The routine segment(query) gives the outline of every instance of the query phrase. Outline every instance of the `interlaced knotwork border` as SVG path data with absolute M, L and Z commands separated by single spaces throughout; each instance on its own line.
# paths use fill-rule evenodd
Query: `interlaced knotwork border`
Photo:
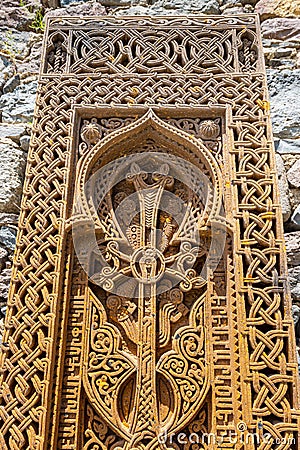
M 1 448 L 18 450 L 55 448 L 80 449 L 72 441 L 79 412 L 74 413 L 75 423 L 69 424 L 66 416 L 60 420 L 58 409 L 63 370 L 62 359 L 66 348 L 57 348 L 60 341 L 63 346 L 67 311 L 68 273 L 70 262 L 65 251 L 68 231 L 67 220 L 71 215 L 73 168 L 78 156 L 72 133 L 76 108 L 109 106 L 113 113 L 119 107 L 141 105 L 148 107 L 188 107 L 227 108 L 226 143 L 220 163 L 224 178 L 224 202 L 231 207 L 227 215 L 234 229 L 232 255 L 227 257 L 228 277 L 232 299 L 228 314 L 227 334 L 234 357 L 231 379 L 235 382 L 234 391 L 225 386 L 218 387 L 221 395 L 214 406 L 217 419 L 211 433 L 227 433 L 226 448 L 277 449 L 297 449 L 296 434 L 299 429 L 298 378 L 294 347 L 292 319 L 290 315 L 282 228 L 265 78 L 257 20 L 254 15 L 238 17 L 152 18 L 54 18 L 48 21 L 44 49 L 44 66 L 40 78 L 23 197 L 6 324 L 1 353 L 1 431 L 0 438 Z M 261 439 L 238 447 L 227 438 L 241 421 Z M 152 36 L 154 29 L 178 43 L 171 55 L 170 47 L 152 41 L 150 54 L 144 36 Z M 76 329 L 67 346 L 77 339 L 78 325 L 82 311 L 82 293 L 79 289 L 71 294 L 70 304 L 79 304 L 78 314 L 71 317 Z M 214 46 L 215 58 L 205 66 L 194 63 L 199 51 L 208 56 L 210 45 Z M 191 33 L 198 36 L 194 47 L 184 48 L 181 40 Z M 217 362 L 223 360 L 217 350 L 213 386 L 220 375 Z M 213 299 L 213 307 L 222 315 L 222 298 Z M 262 440 L 264 433 L 270 433 L 269 445 Z M 126 46 L 121 45 L 125 26 L 127 35 Z M 114 46 L 107 40 L 107 36 L 115 36 Z M 222 37 L 220 47 L 215 38 L 220 33 Z M 135 56 L 128 52 L 133 41 Z M 79 379 L 76 365 L 74 379 Z M 223 407 L 233 401 L 233 407 Z M 158 71 L 157 60 L 163 69 Z M 143 64 L 137 60 L 143 55 Z M 78 287 L 85 283 L 79 280 Z

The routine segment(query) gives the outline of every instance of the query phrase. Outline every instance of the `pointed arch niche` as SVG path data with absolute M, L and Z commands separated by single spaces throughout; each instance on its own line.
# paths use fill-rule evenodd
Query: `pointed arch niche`
M 61 331 L 66 346 L 59 357 L 63 359 L 60 388 L 60 426 L 64 429 L 67 421 L 77 423 L 75 441 L 78 449 L 90 450 L 96 448 L 131 450 L 135 448 L 152 449 L 185 449 L 182 432 L 191 443 L 207 443 L 219 421 L 234 420 L 234 405 L 228 405 L 225 418 L 217 415 L 216 410 L 224 392 L 234 393 L 230 371 L 235 349 L 230 343 L 228 329 L 236 325 L 228 311 L 233 310 L 231 248 L 231 227 L 220 168 L 228 143 L 225 133 L 226 108 L 197 108 L 192 112 L 183 108 L 133 108 L 129 117 L 127 108 L 114 108 L 114 114 L 107 108 L 75 108 L 73 121 L 75 166 L 72 210 L 68 219 L 70 264 L 66 282 L 68 289 L 65 324 Z

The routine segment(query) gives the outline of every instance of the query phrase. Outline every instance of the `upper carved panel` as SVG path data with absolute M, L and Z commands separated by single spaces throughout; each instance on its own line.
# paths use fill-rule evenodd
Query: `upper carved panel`
M 176 19 L 172 18 L 147 18 L 136 19 L 136 25 L 132 27 L 132 18 L 125 18 L 119 19 L 110 17 L 90 20 L 77 19 L 51 19 L 46 52 L 44 72 L 50 74 L 69 73 L 80 74 L 104 74 L 108 75 L 119 74 L 123 76 L 127 74 L 154 75 L 165 74 L 188 74 L 192 73 L 217 75 L 226 73 L 255 72 L 261 70 L 261 57 L 258 53 L 258 41 L 256 31 L 255 16 L 248 16 L 239 18 L 215 18 L 199 17 L 194 19 L 180 18 Z M 178 27 L 174 27 L 176 20 Z
M 216 157 L 220 154 L 222 145 L 221 138 L 221 131 L 222 121 L 220 117 L 214 118 L 190 118 L 183 116 L 184 117 L 168 118 L 163 120 L 178 129 L 203 140 L 207 148 L 209 148 Z M 116 130 L 124 127 L 135 121 L 136 116 L 123 118 L 117 117 L 99 118 L 93 117 L 90 119 L 85 119 L 81 120 L 80 131 L 79 155 L 82 156 L 85 152 L 89 150 L 104 137 Z

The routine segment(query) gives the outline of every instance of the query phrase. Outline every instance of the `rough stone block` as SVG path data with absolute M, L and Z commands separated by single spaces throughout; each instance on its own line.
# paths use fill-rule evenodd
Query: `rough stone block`
M 262 20 L 269 19 L 275 17 L 299 17 L 300 13 L 300 5 L 299 1 L 295 0 L 261 0 L 256 4 L 255 10 L 260 16 Z
M 283 161 L 279 154 L 276 154 L 276 162 L 278 174 L 278 184 L 280 195 L 282 213 L 284 222 L 286 222 L 289 218 L 291 214 L 291 207 L 289 197 L 289 190 L 286 172 Z
M 293 187 L 300 188 L 300 160 L 299 158 L 288 171 L 287 174 L 287 178 L 289 182 Z
M 287 261 L 290 266 L 296 266 L 300 265 L 300 231 L 297 231 L 293 232 L 284 234 L 286 245 Z
M 272 18 L 274 19 L 269 19 L 263 22 L 261 26 L 263 39 L 264 38 L 282 40 L 300 40 L 300 18 L 295 19 L 281 18 Z
M 0 141 L 0 159 L 1 163 L 0 180 L 0 212 L 13 213 L 18 212 L 23 182 L 26 158 L 26 154 L 21 150 L 18 147 L 12 140 L 3 138 Z
M 31 121 L 33 117 L 34 107 L 36 95 L 37 84 L 34 80 L 32 82 L 18 86 L 15 90 L 16 91 L 5 94 L 0 97 L 0 111 L 2 111 L 2 120 L 9 123 L 16 122 L 21 122 L 25 123 Z

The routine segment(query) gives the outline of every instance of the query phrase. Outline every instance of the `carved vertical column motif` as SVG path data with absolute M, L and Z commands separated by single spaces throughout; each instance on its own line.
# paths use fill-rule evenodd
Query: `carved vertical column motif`
M 48 18 L 43 57 L 22 204 L 0 365 L 0 442 L 2 450 L 157 450 L 202 450 L 209 449 L 278 450 L 299 449 L 296 432 L 299 428 L 298 375 L 289 298 L 280 209 L 259 26 L 255 15 L 235 17 L 132 17 Z

